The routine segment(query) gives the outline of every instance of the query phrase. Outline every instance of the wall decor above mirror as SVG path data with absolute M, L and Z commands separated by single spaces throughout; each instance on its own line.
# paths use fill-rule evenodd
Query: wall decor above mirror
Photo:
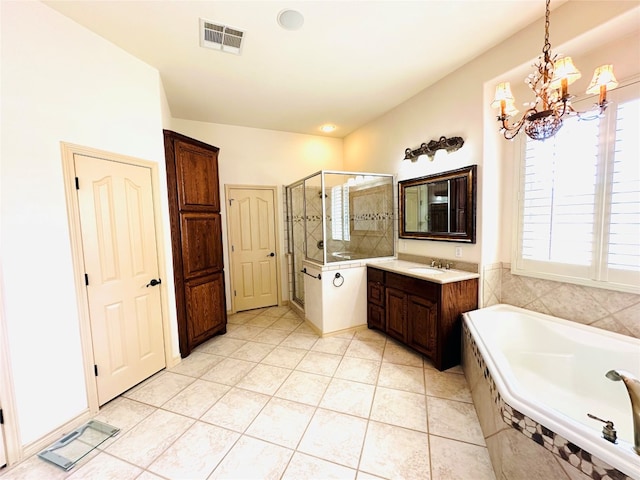
M 476 239 L 476 188 L 477 164 L 455 170 L 398 182 L 399 204 L 399 238 L 435 240 L 474 243 Z

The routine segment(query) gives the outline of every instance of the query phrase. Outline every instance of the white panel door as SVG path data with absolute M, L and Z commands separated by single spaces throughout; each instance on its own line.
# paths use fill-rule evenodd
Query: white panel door
M 160 290 L 158 282 L 158 265 L 152 191 L 151 172 L 149 168 L 76 154 L 73 159 L 78 180 L 78 198 L 87 284 L 87 292 L 99 405 L 103 404 L 165 367 L 165 362 Z
M 235 310 L 240 311 L 276 305 L 278 301 L 277 288 L 277 272 L 275 218 L 275 191 L 271 189 L 229 188 L 229 205 L 232 276 Z

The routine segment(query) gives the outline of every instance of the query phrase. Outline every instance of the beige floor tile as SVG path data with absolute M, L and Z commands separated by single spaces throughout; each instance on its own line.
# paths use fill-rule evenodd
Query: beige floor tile
M 145 468 L 163 452 L 194 423 L 193 419 L 162 410 L 158 410 L 146 418 L 133 428 L 124 434 L 120 438 L 107 448 L 106 452 L 131 463 Z
M 262 327 L 268 327 L 277 321 L 278 317 L 269 316 L 265 313 L 263 313 L 254 317 L 247 321 L 245 325 L 248 325 Z
M 340 355 L 335 355 L 321 352 L 309 351 L 296 367 L 296 370 L 328 376 L 333 376 L 342 358 Z
M 382 358 L 385 342 L 380 342 L 353 339 L 345 353 L 345 356 L 380 361 Z
M 318 336 L 295 333 L 291 333 L 290 335 L 281 342 L 280 346 L 286 346 L 286 347 L 310 350 L 313 346 L 318 340 Z
M 135 479 L 137 480 L 165 480 L 165 479 L 148 471 L 144 471 L 140 476 Z
M 258 393 L 236 388 L 233 388 L 228 392 L 199 419 L 203 421 L 239 432 L 244 432 L 251 423 L 270 399 L 269 396 Z
M 214 382 L 233 386 L 238 382 L 257 365 L 257 363 L 231 358 L 225 358 L 224 360 L 217 364 L 200 378 Z
M 413 392 L 423 394 L 425 393 L 424 374 L 424 369 L 420 367 L 416 367 L 383 362 L 378 379 L 378 385 L 380 386 Z
M 361 417 L 368 418 L 370 413 L 375 387 L 367 384 L 334 378 L 327 388 L 320 404 L 320 407 L 338 412 L 345 413 Z
M 396 342 L 390 340 L 386 342 L 383 357 L 383 362 L 387 362 L 392 363 L 417 367 L 423 367 L 423 356 Z
M 224 359 L 224 356 L 206 353 L 202 353 L 199 351 L 194 351 L 186 358 L 181 360 L 179 364 L 167 371 L 170 372 L 193 377 L 200 377 L 218 363 Z
M 352 357 L 348 357 L 345 355 L 334 375 L 335 377 L 370 384 L 376 384 L 381 364 L 381 361 L 376 361 Z
M 298 451 L 349 467 L 356 468 L 358 464 L 366 430 L 367 420 L 322 409 L 318 409 L 313 418 L 298 447 Z
M 197 380 L 187 387 L 178 394 L 165 403 L 161 408 L 183 415 L 197 419 L 202 415 L 232 387 L 203 380 Z
M 275 348 L 273 345 L 263 343 L 259 343 L 252 341 L 248 341 L 247 343 L 229 355 L 229 357 L 258 363 Z
M 314 331 L 312 327 L 305 322 L 304 322 L 298 326 L 294 331 L 294 333 L 304 334 L 317 336 L 316 332 Z
M 100 453 L 85 465 L 78 465 L 71 471 L 71 475 L 67 478 L 70 480 L 79 480 L 105 478 L 123 480 L 135 479 L 141 474 L 143 470 L 115 457 L 105 453 Z
M 298 402 L 316 406 L 318 405 L 330 381 L 330 377 L 312 374 L 304 372 L 294 371 L 287 379 L 284 383 L 278 390 L 274 396 Z
M 269 365 L 259 364 L 252 370 L 241 380 L 236 385 L 237 387 L 269 395 L 273 395 L 290 374 L 292 370 L 285 368 Z
M 430 470 L 429 453 L 429 439 L 427 434 L 399 427 L 371 421 L 368 427 L 359 468 L 360 470 L 396 480 L 428 479 Z
M 455 373 L 442 372 L 425 368 L 424 372 L 425 376 L 426 395 L 448 399 L 472 403 L 471 393 L 468 386 L 465 376 Z
M 355 470 L 330 462 L 300 453 L 296 452 L 290 462 L 281 480 L 354 480 L 356 474 Z
M 226 336 L 237 339 L 242 340 L 251 340 L 264 330 L 264 328 L 244 324 L 246 325 L 227 325 L 227 331 Z
M 302 320 L 296 317 L 289 317 L 283 316 L 271 325 L 270 328 L 280 330 L 291 332 L 298 328 L 302 324 Z
M 318 339 L 311 349 L 315 351 L 337 355 L 344 355 L 350 343 L 350 340 L 337 337 L 326 337 Z
M 240 325 L 244 324 L 257 315 L 257 313 L 252 311 L 248 311 L 246 312 L 241 312 L 228 316 L 227 321 L 228 324 L 235 324 Z
M 212 425 L 201 422 L 197 422 L 192 426 L 173 444 L 149 466 L 148 470 L 168 478 L 183 479 L 206 479 L 238 439 L 240 434 Z
M 143 387 L 134 391 L 124 394 L 127 398 L 158 407 L 162 405 L 185 388 L 196 380 L 195 378 L 169 372 L 165 372 L 162 376 L 147 384 Z
M 429 433 L 435 435 L 485 446 L 485 442 L 475 409 L 473 404 L 443 399 L 435 397 L 427 397 L 427 406 L 429 426 Z
M 357 330 L 354 335 L 354 340 L 382 343 L 386 343 L 387 339 L 385 334 L 377 330 L 367 328 L 363 328 Z
M 296 448 L 312 417 L 315 411 L 315 407 L 299 403 L 277 398 L 272 398 L 255 419 L 246 432 L 245 434 L 292 449 Z
M 278 346 L 263 359 L 261 363 L 292 369 L 294 369 L 302 359 L 307 354 L 307 350 L 287 347 Z
M 382 478 L 384 477 L 375 476 L 367 473 L 366 472 L 358 471 L 357 475 L 356 480 L 387 480 Z M 429 477 L 425 477 L 424 479 L 421 478 L 420 480 L 428 480 Z
M 247 342 L 247 341 L 223 335 L 221 336 L 217 336 L 202 344 L 196 348 L 196 351 L 222 356 L 228 356 Z
M 157 408 L 121 396 L 113 400 L 100 409 L 99 413 L 94 418 L 97 420 L 108 424 L 120 429 L 120 433 L 114 439 L 119 437 L 132 428 L 145 418 L 155 412 Z
M 430 435 L 429 441 L 430 445 L 431 464 L 432 472 L 432 480 L 495 480 L 495 476 L 492 468 L 487 449 L 483 447 L 436 436 Z
M 266 328 L 252 339 L 252 341 L 262 343 L 273 345 L 278 345 L 290 334 L 285 331 Z
M 230 451 L 208 480 L 246 480 L 251 479 L 274 480 L 280 479 L 294 451 L 250 437 L 243 436 Z
M 383 387 L 377 387 L 374 398 L 370 419 L 427 433 L 426 396 L 410 392 L 396 390 Z
M 267 308 L 263 313 L 262 311 L 261 315 L 263 315 L 278 318 L 282 317 L 283 315 L 292 313 L 289 307 L 287 306 L 275 306 Z

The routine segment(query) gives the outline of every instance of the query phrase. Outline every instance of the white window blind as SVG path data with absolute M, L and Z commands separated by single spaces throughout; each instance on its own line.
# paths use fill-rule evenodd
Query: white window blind
M 332 199 L 331 204 L 332 218 L 331 231 L 333 240 L 339 240 L 350 241 L 349 212 L 349 188 L 346 184 L 341 186 L 334 186 L 331 190 Z
M 640 293 L 640 142 L 637 135 L 640 130 L 640 85 L 636 83 L 612 92 L 619 101 L 609 107 L 603 117 L 587 121 L 574 118 L 566 119 L 558 134 L 544 142 L 526 139 L 520 173 L 518 236 L 512 269 L 514 273 Z

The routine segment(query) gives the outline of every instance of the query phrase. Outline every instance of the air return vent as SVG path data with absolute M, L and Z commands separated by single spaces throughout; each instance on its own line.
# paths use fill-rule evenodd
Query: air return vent
M 241 50 L 244 32 L 234 28 L 206 20 L 200 18 L 200 46 L 214 49 L 238 55 L 241 53 Z

